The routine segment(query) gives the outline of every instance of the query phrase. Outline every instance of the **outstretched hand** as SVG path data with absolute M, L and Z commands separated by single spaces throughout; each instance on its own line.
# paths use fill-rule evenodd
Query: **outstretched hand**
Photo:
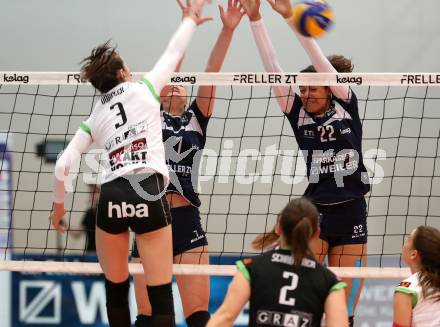
M 239 0 L 240 3 L 247 16 L 249 17 L 250 21 L 256 21 L 260 19 L 261 19 L 260 10 L 260 0 Z
M 286 19 L 292 16 L 292 9 L 291 0 L 267 0 L 267 1 L 272 8 L 274 10 L 277 12 Z
M 64 216 L 65 212 L 64 207 L 64 203 L 55 203 L 54 201 L 53 206 L 53 210 L 50 215 L 49 218 L 51 222 L 53 227 L 59 232 L 64 232 L 65 230 L 64 226 L 63 225 L 62 219 Z
M 224 27 L 225 28 L 233 31 L 239 24 L 242 18 L 245 13 L 240 4 L 239 0 L 228 0 L 228 4 L 226 12 L 222 5 L 218 5 L 219 10 L 221 19 Z
M 202 11 L 203 7 L 206 3 L 211 1 L 205 0 L 186 0 L 186 7 L 182 2 L 182 0 L 177 0 L 177 2 L 182 11 L 182 16 L 183 18 L 188 17 L 192 19 L 196 24 L 198 26 L 208 21 L 212 20 L 212 17 L 203 17 L 202 15 Z

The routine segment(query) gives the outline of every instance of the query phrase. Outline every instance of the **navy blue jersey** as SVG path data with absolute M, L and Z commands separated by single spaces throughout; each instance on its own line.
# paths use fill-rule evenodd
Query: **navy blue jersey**
M 267 252 L 258 256 L 237 262 L 237 267 L 249 281 L 251 289 L 249 316 L 249 326 L 286 326 L 317 327 L 321 326 L 321 321 L 324 311 L 325 302 L 330 292 L 339 290 L 346 287 L 345 283 L 339 281 L 332 272 L 315 261 L 308 259 L 303 259 L 301 266 L 297 267 L 293 265 L 293 260 L 290 250 L 284 250 L 280 249 Z
M 362 197 L 370 190 L 369 179 L 363 162 L 362 143 L 362 124 L 360 120 L 356 95 L 352 92 L 351 98 L 349 102 L 333 97 L 330 107 L 322 117 L 316 117 L 306 112 L 299 95 L 295 94 L 295 99 L 291 111 L 285 114 L 293 129 L 298 144 L 304 155 L 306 162 L 309 184 L 304 195 L 310 198 L 314 203 L 332 204 Z
M 165 144 L 165 156 L 170 174 L 170 183 L 168 187 L 167 192 L 180 194 L 188 200 L 193 206 L 199 207 L 201 204 L 196 188 L 198 184 L 198 172 L 202 151 L 206 142 L 206 131 L 209 119 L 203 115 L 197 105 L 196 100 L 194 100 L 182 116 L 178 117 L 169 115 L 161 109 L 163 141 Z

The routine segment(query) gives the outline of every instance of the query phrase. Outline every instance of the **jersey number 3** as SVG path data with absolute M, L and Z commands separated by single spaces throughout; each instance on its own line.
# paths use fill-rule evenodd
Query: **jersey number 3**
M 288 291 L 292 291 L 296 289 L 298 285 L 298 281 L 299 279 L 298 275 L 292 272 L 283 271 L 283 278 L 286 279 L 290 280 L 290 284 L 282 287 L 280 291 L 279 299 L 279 303 L 284 305 L 293 306 L 295 305 L 295 298 L 292 297 L 288 298 L 287 293 Z
M 122 126 L 127 122 L 127 119 L 123 105 L 119 102 L 116 103 L 109 107 L 112 111 L 116 106 L 119 112 L 115 115 L 117 116 L 121 116 L 122 123 L 119 122 L 115 124 L 115 128 L 117 129 Z

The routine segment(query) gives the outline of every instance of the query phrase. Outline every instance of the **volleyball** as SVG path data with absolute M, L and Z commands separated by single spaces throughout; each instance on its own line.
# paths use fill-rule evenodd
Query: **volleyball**
M 314 1 L 303 1 L 294 6 L 292 18 L 294 25 L 298 32 L 304 36 L 309 37 L 321 37 L 327 32 L 332 25 L 334 20 L 334 14 L 328 3 L 324 0 L 316 0 Z

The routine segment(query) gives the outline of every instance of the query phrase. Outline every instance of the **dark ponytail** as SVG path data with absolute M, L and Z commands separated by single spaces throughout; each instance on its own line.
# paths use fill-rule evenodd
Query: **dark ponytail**
M 295 266 L 300 266 L 304 258 L 314 259 L 314 256 L 309 244 L 312 236 L 318 230 L 318 222 L 319 212 L 313 204 L 314 203 L 303 197 L 297 199 L 291 200 L 283 210 L 280 215 L 279 223 L 284 237 L 287 243 L 291 248 Z
M 117 71 L 124 68 L 124 63 L 120 55 L 116 52 L 116 48 L 110 47 L 110 40 L 93 49 L 91 55 L 82 60 L 83 65 L 81 68 L 81 77 L 86 80 L 87 80 L 98 90 L 102 93 L 106 93 L 120 83 L 117 77 Z
M 424 298 L 430 298 L 436 301 L 440 301 L 440 259 L 439 255 L 440 251 L 440 231 L 434 227 L 428 226 L 419 226 L 416 230 L 413 240 L 413 247 L 420 253 L 422 270 L 419 272 L 420 280 L 419 280 Z
M 352 63 L 351 59 L 345 57 L 341 55 L 332 55 L 327 57 L 327 58 L 331 64 L 336 70 L 339 73 L 348 73 L 352 72 L 354 67 Z M 312 64 L 301 71 L 303 73 L 315 73 L 316 71 L 315 67 Z
M 313 229 L 311 225 L 311 221 L 308 218 L 304 217 L 299 220 L 299 221 L 293 229 L 291 235 L 291 243 L 295 243 L 292 246 L 292 254 L 294 258 L 294 262 L 299 265 L 305 257 L 311 258 L 313 255 L 309 245 L 310 239 L 313 234 Z

